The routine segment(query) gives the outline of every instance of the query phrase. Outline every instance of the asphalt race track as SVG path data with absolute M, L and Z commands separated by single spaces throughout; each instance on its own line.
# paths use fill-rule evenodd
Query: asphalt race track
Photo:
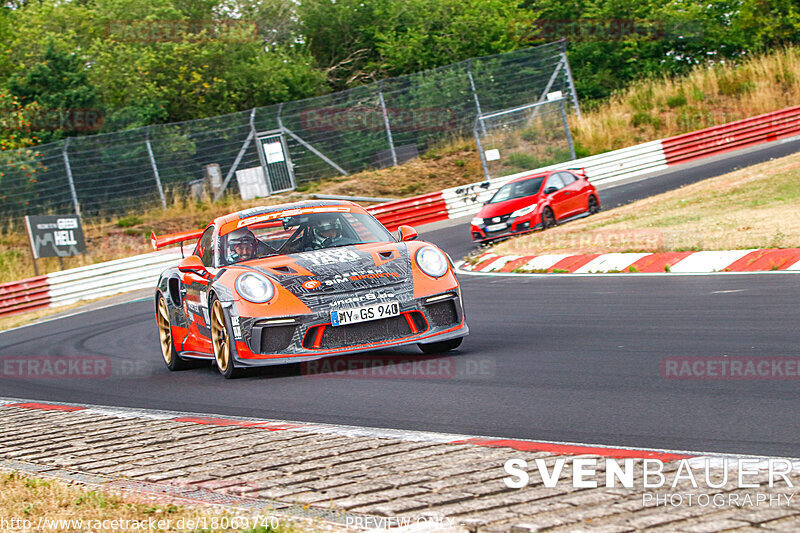
M 85 379 L 19 380 L 3 375 L 0 388 L 5 397 L 167 409 L 296 420 L 510 437 L 649 447 L 798 456 L 797 381 L 681 381 L 661 379 L 660 362 L 670 356 L 800 356 L 800 340 L 796 325 L 800 286 L 796 274 L 761 275 L 560 278 L 464 277 L 463 285 L 471 333 L 458 352 L 416 377 L 404 377 L 383 366 L 378 376 L 307 375 L 298 365 L 259 371 L 244 379 L 226 381 L 210 366 L 171 374 L 161 361 L 151 302 L 139 301 L 0 334 L 5 375 L 8 371 L 5 359 L 10 356 L 106 356 L 116 377 L 90 376 Z M 383 358 L 424 361 L 413 348 L 349 357 L 359 361 L 379 361 Z
M 800 333 L 797 326 L 800 279 L 794 274 L 769 273 L 752 275 L 533 277 L 517 276 L 461 277 L 471 334 L 457 352 L 439 357 L 422 357 L 414 347 L 325 360 L 317 366 L 292 365 L 255 371 L 241 380 L 224 380 L 210 365 L 171 374 L 161 360 L 151 301 L 137 301 L 0 333 L 0 396 L 42 400 L 150 408 L 492 436 L 715 452 L 799 456 L 800 419 L 797 415 L 797 380 L 679 380 L 662 378 L 662 360 L 673 357 L 800 357 Z M 12 375 L 19 359 L 44 361 L 43 356 L 82 358 L 93 356 L 99 365 L 82 377 L 62 379 L 22 378 Z M 696 167 L 691 177 L 678 174 L 605 190 L 603 200 L 606 207 L 712 175 L 717 171 Z M 428 232 L 424 237 L 439 243 L 455 257 L 471 250 L 465 226 Z M 349 365 L 368 370 L 339 375 L 328 371 Z

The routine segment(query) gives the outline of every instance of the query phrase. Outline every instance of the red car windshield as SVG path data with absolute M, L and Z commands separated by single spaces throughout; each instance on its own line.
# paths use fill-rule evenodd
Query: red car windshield
M 508 183 L 500 188 L 487 203 L 497 203 L 508 200 L 530 196 L 537 194 L 545 177 L 543 176 L 534 178 Z

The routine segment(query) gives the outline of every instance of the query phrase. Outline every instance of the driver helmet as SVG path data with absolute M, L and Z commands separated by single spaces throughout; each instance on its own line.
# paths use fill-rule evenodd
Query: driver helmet
M 252 231 L 245 227 L 232 231 L 228 236 L 228 253 L 230 260 L 234 262 L 251 259 L 256 256 L 257 248 L 257 240 Z
M 315 222 L 312 228 L 315 242 L 321 244 L 327 240 L 337 238 L 341 236 L 341 223 L 339 219 L 336 215 L 323 215 Z

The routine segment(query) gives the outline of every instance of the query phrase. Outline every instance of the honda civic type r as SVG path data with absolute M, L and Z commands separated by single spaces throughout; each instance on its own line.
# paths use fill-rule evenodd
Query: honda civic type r
M 164 360 L 171 371 L 186 367 L 189 359 L 213 360 L 226 379 L 237 375 L 243 368 L 307 361 L 324 357 L 417 343 L 424 353 L 439 353 L 457 348 L 469 331 L 464 318 L 460 289 L 450 258 L 436 246 L 417 240 L 417 232 L 409 226 L 399 227 L 399 240 L 359 205 L 349 202 L 318 201 L 254 208 L 216 218 L 203 230 L 151 237 L 155 248 L 199 238 L 193 253 L 161 274 L 155 294 L 155 313 Z
M 471 222 L 471 235 L 474 242 L 483 243 L 506 238 L 538 229 L 545 229 L 567 219 L 586 214 L 592 214 L 600 211 L 600 202 L 596 189 L 586 178 L 584 171 L 553 170 L 545 173 L 533 174 L 514 179 L 503 185 L 483 207 Z

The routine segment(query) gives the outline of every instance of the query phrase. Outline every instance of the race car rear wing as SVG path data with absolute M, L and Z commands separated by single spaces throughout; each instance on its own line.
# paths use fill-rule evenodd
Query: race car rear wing
M 177 243 L 181 243 L 181 251 L 183 256 L 183 242 L 186 241 L 198 239 L 202 236 L 204 229 L 192 231 L 175 233 L 160 236 L 156 236 L 154 232 L 151 232 L 151 243 L 154 249 L 158 250 L 166 246 Z

